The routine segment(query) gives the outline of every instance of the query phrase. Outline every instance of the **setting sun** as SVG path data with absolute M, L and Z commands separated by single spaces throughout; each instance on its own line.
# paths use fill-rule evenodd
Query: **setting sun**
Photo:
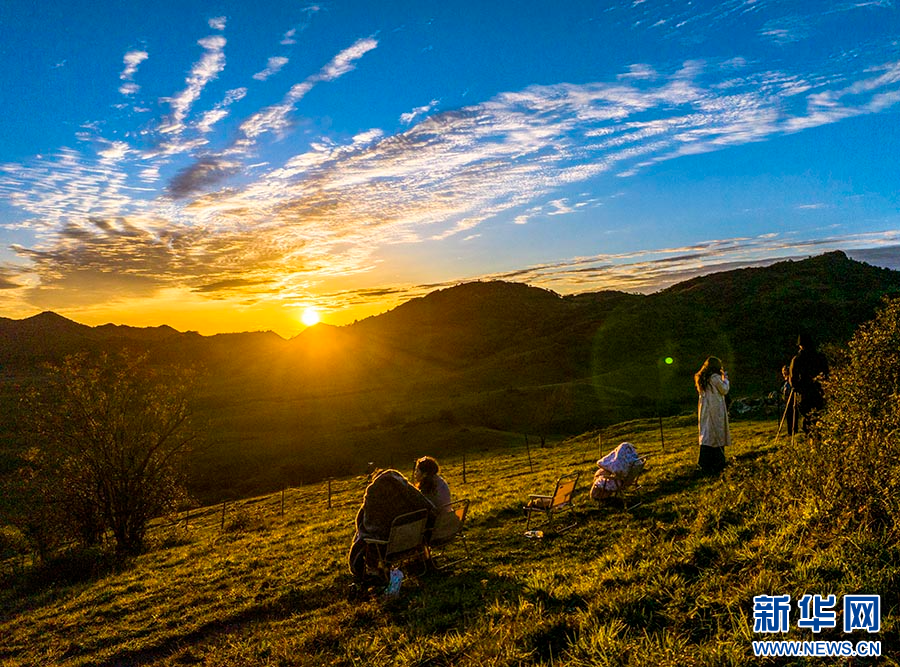
M 307 307 L 303 312 L 301 318 L 302 323 L 308 327 L 318 324 L 320 320 L 320 316 L 318 311 L 312 307 Z

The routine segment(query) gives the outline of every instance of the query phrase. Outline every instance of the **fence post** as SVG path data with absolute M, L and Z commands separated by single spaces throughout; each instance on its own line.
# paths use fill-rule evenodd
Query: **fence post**
M 280 516 L 284 518 L 285 502 L 285 489 L 283 486 L 281 493 L 281 499 Z
M 328 478 L 327 483 L 327 495 L 328 493 L 327 505 L 328 509 L 332 509 L 332 478 Z
M 662 452 L 665 452 L 665 444 L 663 428 L 663 423 L 661 415 L 657 418 L 659 419 L 659 426 L 661 442 L 661 448 Z
M 462 471 L 463 483 L 464 484 L 467 482 L 466 477 L 466 455 L 464 452 L 463 457 L 463 467 Z
M 221 530 L 224 530 L 226 513 L 226 507 L 227 501 L 222 503 L 222 507 L 221 528 Z
M 525 441 L 528 460 L 529 464 L 530 472 L 534 473 L 533 472 L 533 465 L 531 456 L 530 451 L 530 445 L 527 434 L 525 434 Z

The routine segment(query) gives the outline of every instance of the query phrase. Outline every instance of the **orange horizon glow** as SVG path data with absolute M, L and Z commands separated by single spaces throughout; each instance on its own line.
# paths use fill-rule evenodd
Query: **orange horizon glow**
M 146 299 L 136 299 L 90 307 L 0 308 L 0 316 L 17 320 L 24 319 L 49 311 L 81 324 L 94 327 L 110 324 L 144 328 L 168 326 L 180 332 L 195 332 L 205 336 L 235 333 L 271 331 L 286 339 L 293 338 L 311 325 L 303 320 L 308 311 L 315 311 L 319 322 L 335 326 L 342 326 L 389 310 L 398 304 L 394 301 L 374 302 L 340 308 L 328 309 L 323 306 L 300 306 L 289 303 L 262 303 L 244 305 L 229 301 L 204 299 L 191 295 L 170 293 Z

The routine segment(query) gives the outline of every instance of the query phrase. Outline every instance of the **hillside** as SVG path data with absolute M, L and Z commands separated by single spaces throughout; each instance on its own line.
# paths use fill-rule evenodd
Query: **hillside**
M 878 641 L 883 657 L 877 662 L 854 658 L 852 665 L 898 665 L 900 612 L 889 592 L 896 589 L 900 556 L 896 545 L 824 531 L 814 508 L 774 503 L 790 490 L 770 487 L 779 463 L 773 421 L 735 423 L 732 465 L 721 479 L 694 475 L 696 425 L 691 418 L 666 419 L 667 449 L 660 450 L 656 420 L 633 422 L 529 452 L 521 441 L 502 450 L 469 453 L 465 483 L 459 457 L 441 460 L 454 496 L 472 500 L 467 535 L 473 557 L 444 572 L 406 578 L 397 601 L 376 594 L 365 600 L 349 600 L 345 558 L 366 479 L 357 476 L 289 490 L 269 496 L 200 509 L 155 526 L 150 550 L 122 568 L 99 561 L 58 561 L 38 570 L 16 570 L 0 590 L 0 662 L 11 667 L 52 664 L 61 667 L 140 665 L 147 667 L 281 665 L 395 665 L 641 667 L 839 664 L 835 659 L 764 660 L 753 656 L 752 641 L 773 638 L 754 631 L 754 595 L 828 594 L 881 593 L 881 632 L 844 634 L 839 627 L 816 633 L 796 626 L 776 638 L 803 641 Z M 598 454 L 627 439 L 651 460 L 626 509 L 619 502 L 591 503 L 585 494 Z M 549 493 L 558 474 L 572 469 L 581 472 L 576 528 L 560 535 L 548 529 L 541 540 L 526 539 L 521 506 L 530 493 Z
M 474 445 L 466 433 L 484 426 L 502 435 L 497 440 L 576 433 L 633 418 L 692 412 L 696 400 L 691 377 L 708 354 L 723 358 L 732 380 L 734 397 L 766 395 L 778 387 L 780 366 L 791 358 L 800 329 L 812 330 L 822 344 L 842 345 L 859 323 L 871 317 L 884 295 L 900 292 L 900 272 L 872 267 L 838 252 L 759 268 L 730 271 L 695 278 L 650 296 L 610 292 L 564 296 L 523 284 L 500 282 L 467 283 L 416 298 L 386 313 L 343 327 L 316 325 L 289 341 L 265 332 L 204 336 L 163 327 L 149 329 L 115 326 L 87 327 L 48 312 L 22 321 L 0 319 L 0 365 L 3 369 L 0 470 L 14 468 L 16 452 L 26 444 L 16 425 L 16 396 L 43 371 L 41 364 L 75 352 L 145 351 L 159 363 L 195 364 L 206 370 L 197 405 L 209 445 L 196 458 L 194 491 L 201 498 L 211 501 L 363 470 L 368 461 L 408 460 L 424 450 L 463 452 Z

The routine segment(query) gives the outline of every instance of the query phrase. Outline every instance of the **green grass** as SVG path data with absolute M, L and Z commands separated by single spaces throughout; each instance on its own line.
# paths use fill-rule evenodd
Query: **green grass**
M 721 478 L 695 475 L 696 424 L 693 417 L 665 420 L 666 451 L 661 451 L 656 421 L 631 422 L 603 431 L 603 454 L 624 439 L 633 442 L 642 454 L 652 454 L 638 492 L 630 497 L 643 503 L 627 512 L 619 503 L 592 504 L 583 491 L 578 498 L 578 526 L 561 535 L 548 531 L 542 541 L 525 538 L 521 506 L 529 493 L 550 492 L 557 474 L 580 469 L 582 490 L 587 489 L 600 451 L 595 433 L 541 448 L 531 444 L 532 472 L 524 443 L 466 455 L 466 484 L 462 483 L 462 458 L 441 460 L 455 497 L 470 497 L 469 539 L 474 557 L 447 572 L 406 579 L 398 600 L 348 601 L 346 555 L 365 478 L 334 480 L 329 510 L 326 483 L 286 490 L 283 517 L 280 494 L 228 503 L 223 524 L 221 505 L 193 511 L 188 520 L 154 526 L 150 551 L 121 568 L 98 565 L 90 577 L 53 577 L 39 570 L 18 569 L 2 593 L 0 665 L 213 665 L 222 667 L 254 665 L 673 665 L 848 664 L 821 657 L 780 663 L 752 657 L 754 595 L 881 593 L 882 608 L 882 664 L 898 665 L 900 617 L 893 592 L 900 589 L 900 549 L 856 535 L 834 535 L 819 529 L 815 510 L 769 501 L 778 461 L 772 421 L 740 421 L 733 424 L 732 464 Z M 789 639 L 846 639 L 843 633 L 791 630 Z

